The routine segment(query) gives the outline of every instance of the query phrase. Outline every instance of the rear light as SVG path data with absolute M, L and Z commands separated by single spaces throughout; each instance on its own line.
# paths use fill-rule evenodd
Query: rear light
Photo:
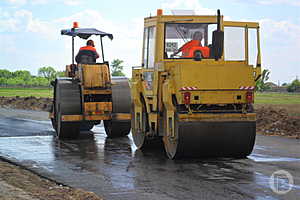
M 191 97 L 191 93 L 190 92 L 186 92 L 183 94 L 183 98 L 184 104 L 188 105 L 189 104 L 190 104 Z
M 247 91 L 246 95 L 246 99 L 247 103 L 254 103 L 254 93 L 251 91 Z

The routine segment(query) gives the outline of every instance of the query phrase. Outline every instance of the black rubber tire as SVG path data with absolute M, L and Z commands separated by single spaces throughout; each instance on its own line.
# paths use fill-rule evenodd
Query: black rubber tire
M 80 89 L 79 84 L 71 79 L 67 78 L 59 78 L 61 79 L 56 79 L 54 93 L 54 118 L 52 123 L 56 126 L 56 136 L 60 139 L 74 139 L 78 137 L 80 130 L 80 122 L 65 122 L 61 120 L 61 115 L 81 115 L 82 111 L 81 106 L 81 102 Z

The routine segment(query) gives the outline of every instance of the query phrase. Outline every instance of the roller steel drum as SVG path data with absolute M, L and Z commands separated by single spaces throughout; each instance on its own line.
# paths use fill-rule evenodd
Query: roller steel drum
M 125 77 L 112 77 L 112 110 L 113 108 L 112 114 L 115 113 L 123 113 L 130 114 L 131 108 L 131 96 L 129 84 L 128 79 Z M 129 134 L 131 128 L 131 124 L 130 120 L 126 121 L 109 120 L 105 120 L 104 123 L 105 130 L 108 137 L 120 137 L 125 136 Z
M 174 138 L 164 136 L 163 140 L 168 157 L 172 159 L 182 157 L 230 157 L 243 158 L 251 154 L 254 146 L 256 134 L 256 123 L 251 121 L 213 122 L 180 122 L 175 119 L 175 125 L 176 137 Z
M 82 115 L 81 105 L 81 101 L 79 84 L 77 82 L 73 82 L 71 78 L 60 78 L 56 80 L 54 95 L 54 118 L 52 121 L 53 126 L 56 131 L 56 136 L 60 139 L 73 139 L 77 137 L 80 131 L 80 122 L 64 122 L 60 119 L 62 115 Z

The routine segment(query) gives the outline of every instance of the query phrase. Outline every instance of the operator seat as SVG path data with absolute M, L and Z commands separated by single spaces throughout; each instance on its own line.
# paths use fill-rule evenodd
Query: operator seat
M 94 56 L 88 55 L 83 55 L 85 54 L 81 55 L 80 55 L 78 59 L 78 61 L 76 60 L 79 65 L 80 64 L 95 64 L 96 62 L 96 58 L 95 60 Z

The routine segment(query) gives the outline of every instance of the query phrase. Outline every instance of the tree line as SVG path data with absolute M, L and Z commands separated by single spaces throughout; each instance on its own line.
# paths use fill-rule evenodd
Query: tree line
M 32 75 L 29 71 L 25 70 L 19 70 L 12 72 L 6 69 L 0 69 L 0 86 L 9 86 L 30 87 L 46 87 L 50 86 L 50 82 L 56 78 L 57 77 L 64 77 L 66 72 L 62 71 L 56 71 L 53 67 L 49 66 L 45 67 L 42 67 L 38 69 L 38 75 Z M 111 75 L 114 76 L 126 76 L 123 72 L 123 61 L 119 59 L 114 59 L 111 63 L 110 67 L 111 69 Z
M 60 71 L 56 71 L 53 67 L 47 66 L 49 67 L 43 67 L 39 68 L 37 76 L 31 74 L 29 71 L 25 70 L 19 70 L 12 72 L 8 70 L 4 69 L 0 69 L 0 85 L 3 86 L 13 86 L 32 87 L 41 87 L 39 86 L 45 87 L 50 86 L 50 81 L 56 79 L 54 78 L 64 76 L 64 72 Z

